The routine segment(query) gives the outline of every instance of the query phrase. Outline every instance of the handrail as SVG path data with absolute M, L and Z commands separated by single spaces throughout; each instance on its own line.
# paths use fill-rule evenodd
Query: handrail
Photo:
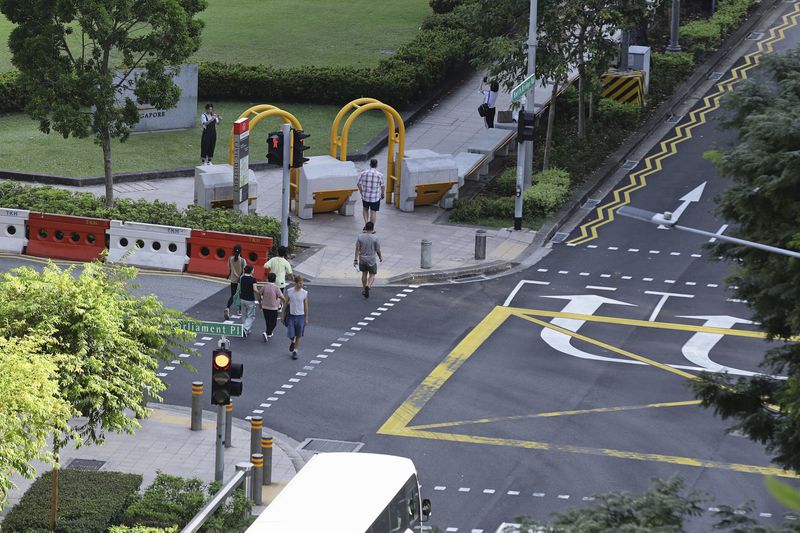
M 214 496 L 181 531 L 181 533 L 196 533 L 232 493 L 244 482 L 245 487 L 245 493 L 247 498 L 251 498 L 250 489 L 251 477 L 253 464 L 249 462 L 244 462 L 236 464 L 236 473 Z

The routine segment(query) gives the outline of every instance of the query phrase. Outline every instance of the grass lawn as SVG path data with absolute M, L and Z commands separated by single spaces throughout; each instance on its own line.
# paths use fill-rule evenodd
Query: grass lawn
M 101 176 L 103 172 L 101 148 L 91 139 L 65 139 L 56 133 L 46 134 L 39 131 L 38 124 L 24 114 L 0 115 L 0 141 L 4 154 L 0 164 L 2 169 L 76 176 Z M 188 167 L 199 164 L 199 150 L 201 131 L 199 126 L 191 130 L 134 134 L 124 143 L 114 142 L 112 153 L 114 173 L 144 170 Z M 312 135 L 306 143 L 311 147 L 305 153 L 310 156 L 328 153 L 330 129 L 334 118 L 340 108 L 332 106 L 271 103 L 296 116 L 306 132 Z M 223 124 L 219 127 L 214 161 L 220 163 L 228 162 L 230 124 L 252 104 L 239 102 L 214 102 L 216 112 L 223 117 Z M 372 111 L 359 116 L 349 133 L 349 152 L 353 153 L 386 126 L 386 119 L 381 111 Z M 256 125 L 251 138 L 251 160 L 266 160 L 266 138 L 269 131 L 280 131 L 280 121 L 276 119 L 264 119 Z M 197 111 L 198 123 L 205 102 L 200 102 Z
M 323 65 L 374 65 L 384 56 L 415 37 L 422 19 L 431 12 L 427 0 L 208 0 L 208 8 L 198 16 L 207 23 L 202 34 L 202 46 L 191 61 L 208 61 L 212 60 L 248 64 L 268 64 L 276 66 Z M 11 70 L 10 53 L 6 45 L 12 24 L 0 15 L 0 72 Z

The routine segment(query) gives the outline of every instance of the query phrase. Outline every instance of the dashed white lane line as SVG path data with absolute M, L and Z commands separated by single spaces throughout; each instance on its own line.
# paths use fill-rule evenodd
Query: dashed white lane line
M 644 281 L 647 282 L 652 282 L 653 280 L 653 278 L 646 277 L 641 279 Z
M 710 288 L 717 288 L 718 286 L 718 284 L 714 284 L 710 283 L 710 284 L 705 285 Z
M 169 363 L 172 365 L 179 365 L 180 363 L 180 361 L 178 360 L 174 360 Z
M 545 497 L 546 494 L 542 492 L 535 492 L 531 495 L 534 497 L 542 498 Z
M 400 302 L 401 300 L 397 298 L 392 298 L 391 297 L 390 302 Z
M 371 312 L 370 315 L 373 316 L 380 316 L 383 314 L 379 312 Z
M 675 280 L 664 280 L 664 283 L 670 284 L 674 284 L 675 282 Z
M 300 382 L 300 379 L 296 378 L 289 378 L 288 382 L 289 381 L 291 383 L 295 383 Z
M 282 390 L 277 390 L 273 392 L 273 394 L 278 395 L 285 395 L 286 392 Z
M 263 403 L 259 405 L 261 406 L 260 407 L 268 408 L 272 406 L 271 405 L 270 403 Z
M 584 496 L 583 498 L 582 496 L 582 501 L 588 502 L 589 501 L 594 501 L 595 499 L 594 497 L 590 496 Z
M 328 358 L 328 355 L 326 354 L 317 354 L 315 357 L 322 359 L 324 359 Z
M 695 286 L 698 284 L 695 282 L 691 282 L 687 281 L 686 283 L 685 281 L 685 285 L 690 286 Z
M 384 302 L 386 303 L 382 304 L 383 306 L 388 307 L 392 307 L 396 304 L 389 302 Z
M 771 518 L 772 516 L 772 514 L 770 513 L 759 513 L 759 516 L 765 518 Z
M 608 249 L 609 250 L 615 251 L 619 249 L 618 247 L 613 246 L 609 246 Z
M 370 324 L 367 322 L 357 322 L 358 325 L 364 327 L 362 326 L 366 326 Z M 350 328 L 353 329 L 355 328 Z
M 648 253 L 653 254 L 660 254 L 660 251 L 656 250 L 649 250 Z
M 251 411 L 256 414 L 263 414 L 264 412 L 264 410 L 260 409 L 255 409 Z
M 189 358 L 190 356 L 190 354 L 185 353 L 181 353 L 180 355 L 179 353 L 179 358 Z
M 312 360 L 311 359 L 310 364 L 314 364 L 317 365 L 321 363 L 321 361 L 317 360 Z
M 679 256 L 682 254 L 679 252 L 670 252 L 670 255 L 673 256 Z
M 370 321 L 374 321 L 375 319 L 375 317 L 374 317 L 368 316 L 370 317 L 364 317 L 363 320 Z
M 413 291 L 413 289 L 403 289 L 403 291 L 401 292 L 408 293 L 414 292 Z
M 559 499 L 563 499 L 566 500 L 570 498 L 570 495 L 566 494 L 560 494 L 557 496 Z
M 207 341 L 214 340 L 212 339 L 214 338 L 205 336 L 200 339 L 203 341 Z
M 377 307 L 378 311 L 380 311 L 385 312 L 389 310 L 388 308 L 384 307 Z
M 580 272 L 579 275 L 582 276 L 588 276 L 591 274 L 588 272 Z
M 348 337 L 341 337 L 337 339 L 337 341 L 342 342 L 347 342 L 351 339 Z M 332 344 L 333 346 L 333 343 Z
M 288 384 L 285 384 L 281 385 L 281 388 L 285 389 L 289 389 L 293 388 L 293 385 Z
M 586 285 L 585 288 L 588 289 L 598 290 L 609 291 L 615 291 L 618 290 L 614 287 L 601 286 L 591 285 Z
M 205 346 L 206 343 L 204 342 L 196 342 L 195 341 L 194 346 Z
M 351 337 L 356 335 L 356 333 L 352 332 L 345 332 L 344 335 Z M 360 328 L 352 328 L 350 329 L 355 329 L 360 330 Z
M 446 486 L 435 486 L 434 489 L 434 491 L 442 491 L 446 490 Z
M 536 270 L 539 272 L 545 273 L 548 272 L 548 269 L 544 268 L 540 268 Z
M 169 376 L 167 375 L 169 374 L 161 372 L 163 373 L 156 373 L 157 377 L 164 377 Z
M 621 279 L 625 280 L 629 280 L 632 279 L 632 276 L 631 276 L 623 275 L 625 276 L 621 276 Z
M 278 401 L 279 399 L 280 398 L 276 397 L 272 396 L 274 397 L 269 397 L 268 396 L 267 401 L 275 402 L 273 401 Z
M 303 377 L 307 376 L 307 373 L 305 372 L 297 372 L 296 375 L 299 376 Z
M 335 349 L 327 348 L 323 350 L 323 352 L 330 353 L 334 353 L 335 351 Z
M 337 348 L 341 347 L 343 345 L 340 343 L 331 343 L 331 346 Z
M 457 490 L 460 492 L 469 492 L 472 490 L 468 487 L 461 487 Z
M 517 496 L 521 493 L 518 491 L 517 491 L 510 490 L 505 494 L 513 496 Z
M 171 371 L 175 369 L 175 367 L 173 366 L 166 366 L 165 365 L 164 370 Z
M 641 251 L 637 248 L 630 248 L 626 251 L 635 253 Z
M 449 533 L 456 533 L 460 530 L 456 527 L 447 527 L 445 531 Z
M 303 367 L 303 370 L 314 370 L 314 367 L 313 366 L 309 366 L 307 365 Z
M 599 247 L 596 245 L 587 245 L 587 248 L 595 249 Z
M 557 274 L 561 274 L 564 275 L 569 273 L 569 271 L 561 270 L 557 272 L 559 273 Z
M 691 257 L 694 258 L 700 258 L 703 256 L 700 254 L 698 254 L 694 253 L 696 254 L 691 254 Z
M 494 494 L 496 492 L 495 489 L 484 489 L 482 492 L 485 494 Z

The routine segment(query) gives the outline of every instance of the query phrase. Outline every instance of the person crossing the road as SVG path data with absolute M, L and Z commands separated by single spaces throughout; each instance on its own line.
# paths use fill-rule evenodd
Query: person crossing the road
M 308 293 L 303 287 L 303 278 L 299 275 L 294 277 L 294 285 L 286 290 L 286 297 L 288 301 L 288 305 L 284 305 L 281 318 L 287 328 L 287 335 L 290 340 L 289 351 L 293 359 L 297 359 L 301 340 L 304 334 L 304 328 L 309 322 L 309 312 Z
M 230 295 L 224 310 L 224 316 L 225 320 L 230 320 L 230 308 L 234 300 L 235 295 L 239 287 L 239 280 L 244 272 L 244 269 L 247 264 L 245 259 L 241 256 L 242 248 L 238 244 L 233 247 L 233 255 L 228 258 L 228 279 L 230 283 Z M 239 311 L 241 314 L 241 306 Z
M 251 333 L 256 311 L 256 285 L 257 281 L 253 274 L 253 265 L 246 265 L 242 275 L 239 280 L 239 289 L 241 305 L 244 311 L 243 329 L 245 339 Z
M 378 259 L 383 262 L 379 240 L 375 235 L 373 222 L 366 223 L 363 233 L 358 236 L 355 248 L 355 253 L 354 266 L 357 266 L 362 275 L 362 294 L 365 298 L 369 298 L 370 290 L 377 273 L 377 267 Z
M 286 281 L 286 276 L 293 274 L 292 268 L 289 262 L 286 258 L 288 250 L 286 246 L 278 246 L 278 256 L 270 258 L 264 265 L 264 268 L 270 272 L 276 274 L 276 283 L 278 288 L 285 293 L 287 284 Z
M 259 286 L 256 293 L 265 319 L 266 329 L 263 335 L 264 341 L 267 342 L 272 336 L 277 323 L 277 318 L 281 303 L 285 303 L 286 299 L 281 290 L 276 283 L 277 276 L 273 271 L 268 274 L 268 283 Z

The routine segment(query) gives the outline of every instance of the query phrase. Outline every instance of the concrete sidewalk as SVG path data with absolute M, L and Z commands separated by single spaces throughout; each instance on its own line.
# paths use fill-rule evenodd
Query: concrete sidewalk
M 100 446 L 69 447 L 61 452 L 61 468 L 69 468 L 74 459 L 91 460 L 95 469 L 139 474 L 143 476 L 142 490 L 151 484 L 158 472 L 190 478 L 195 477 L 207 482 L 214 481 L 215 455 L 215 414 L 204 411 L 201 431 L 190 431 L 190 409 L 183 407 L 150 403 L 151 417 L 141 421 L 141 428 L 133 435 L 109 433 L 104 444 Z M 273 437 L 273 451 L 272 486 L 264 487 L 263 497 L 266 504 L 290 480 L 305 461 L 296 450 L 298 443 L 265 427 L 261 435 Z M 224 479 L 228 480 L 235 472 L 235 463 L 249 461 L 250 422 L 234 418 L 231 436 L 232 447 L 225 449 Z M 8 502 L 0 518 L 16 504 L 33 481 L 17 475 L 11 479 L 19 487 L 10 493 Z M 50 470 L 50 465 L 34 463 L 39 474 Z M 254 513 L 260 512 L 264 507 L 256 507 Z

